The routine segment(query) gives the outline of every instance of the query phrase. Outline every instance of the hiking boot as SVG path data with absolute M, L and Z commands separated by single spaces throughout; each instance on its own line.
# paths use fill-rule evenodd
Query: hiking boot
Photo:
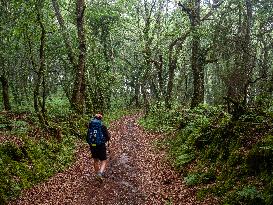
M 103 173 L 99 172 L 98 172 L 96 176 L 96 178 L 101 184 L 103 181 Z

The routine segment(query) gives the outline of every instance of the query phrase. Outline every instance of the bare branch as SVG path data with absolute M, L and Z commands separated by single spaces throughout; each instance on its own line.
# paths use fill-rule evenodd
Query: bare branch
M 190 19 L 192 18 L 192 13 L 191 9 L 190 9 L 184 5 L 180 2 L 178 2 L 178 6 L 180 6 L 182 10 L 182 11 L 186 12 Z

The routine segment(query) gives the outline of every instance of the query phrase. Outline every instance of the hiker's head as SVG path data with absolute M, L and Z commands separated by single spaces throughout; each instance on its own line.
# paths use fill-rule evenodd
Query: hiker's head
M 101 120 L 102 120 L 102 116 L 103 118 L 102 114 L 98 113 L 95 115 L 95 117 L 96 119 Z

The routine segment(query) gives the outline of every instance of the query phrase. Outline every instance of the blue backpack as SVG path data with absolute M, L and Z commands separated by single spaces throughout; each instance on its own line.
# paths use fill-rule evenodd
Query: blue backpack
M 105 136 L 103 135 L 102 128 L 102 121 L 95 118 L 94 119 L 93 118 L 89 124 L 89 126 L 87 136 L 87 140 L 88 144 L 94 146 L 98 145 L 103 144 L 106 142 Z

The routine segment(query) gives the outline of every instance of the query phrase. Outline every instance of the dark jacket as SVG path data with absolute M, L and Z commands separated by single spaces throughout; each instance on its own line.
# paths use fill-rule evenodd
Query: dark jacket
M 102 130 L 103 134 L 105 137 L 106 141 L 110 141 L 110 139 L 111 137 L 109 132 L 108 131 L 107 127 L 104 125 L 102 125 Z

